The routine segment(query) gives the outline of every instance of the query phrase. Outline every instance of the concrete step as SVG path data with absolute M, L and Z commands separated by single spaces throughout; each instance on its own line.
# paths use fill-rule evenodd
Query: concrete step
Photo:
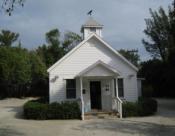
M 99 112 L 91 112 L 85 113 L 85 118 L 86 120 L 91 119 L 112 119 L 119 118 L 119 113 L 118 112 L 114 112 L 112 111 L 108 112 L 104 111 L 106 112 L 102 111 L 97 111 Z

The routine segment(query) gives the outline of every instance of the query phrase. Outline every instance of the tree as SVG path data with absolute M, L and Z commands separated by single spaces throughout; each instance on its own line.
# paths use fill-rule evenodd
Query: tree
M 120 49 L 119 52 L 121 54 L 129 61 L 136 66 L 138 66 L 138 61 L 139 63 L 140 58 L 138 54 L 138 51 L 136 50 L 128 50 Z
M 30 58 L 28 53 L 26 49 L 22 49 L 17 47 L 10 48 L 2 47 L 0 49 L 0 73 L 1 71 L 0 81 L 7 81 L 9 83 L 24 84 L 31 81 L 31 71 Z
M 70 32 L 66 32 L 64 36 L 64 40 L 62 44 L 63 46 L 63 48 L 66 54 L 68 52 L 82 41 L 82 37 L 79 35 L 73 32 L 69 31 Z
M 9 16 L 11 16 L 12 12 L 13 12 L 15 7 L 19 6 L 23 7 L 24 5 L 25 0 L 3 0 L 1 1 L 2 9 L 7 13 L 8 13 Z
M 42 46 L 38 47 L 38 49 L 36 51 L 38 54 L 42 59 L 45 63 L 47 67 L 51 66 L 53 64 L 57 61 L 73 48 L 82 40 L 80 36 L 77 34 L 73 32 L 69 32 L 65 33 L 64 38 L 62 42 L 60 40 L 60 33 L 58 29 L 53 29 L 46 33 L 46 40 L 47 44 L 43 44 Z
M 46 40 L 47 44 L 48 45 L 44 44 L 41 46 L 36 50 L 38 54 L 42 59 L 45 63 L 47 67 L 51 66 L 53 64 L 59 59 L 63 56 L 64 52 L 63 53 L 63 48 L 61 46 L 60 41 L 59 37 L 60 39 L 60 33 L 58 29 L 53 29 L 46 33 Z
M 148 40 L 143 39 L 142 41 L 147 51 L 150 53 L 153 58 L 157 58 L 163 60 L 163 62 L 166 62 L 168 60 L 170 53 L 170 52 L 174 52 L 175 48 L 175 41 L 174 30 L 175 32 L 174 25 L 174 15 L 171 15 L 173 10 L 172 9 L 170 6 L 169 10 L 168 15 L 167 15 L 162 7 L 160 7 L 158 11 L 159 12 L 150 10 L 151 18 L 145 19 L 146 24 L 146 28 L 144 31 L 144 32 L 147 36 L 150 39 Z
M 12 32 L 8 30 L 1 30 L 0 37 L 0 46 L 5 46 L 9 47 L 12 46 L 13 43 L 16 42 L 19 36 L 19 34 Z
M 51 56 L 53 61 L 52 64 L 54 63 L 63 56 L 64 53 L 60 43 L 60 33 L 58 29 L 54 29 L 46 33 L 46 40 L 48 44 L 48 51 L 50 58 Z
M 143 77 L 147 80 L 144 80 L 144 86 L 152 86 L 153 88 L 153 96 L 156 97 L 175 97 L 174 84 L 175 78 L 175 74 L 174 70 L 175 68 L 170 65 L 166 63 L 164 63 L 160 60 L 156 59 L 151 59 L 153 60 L 148 60 L 140 64 L 140 68 L 138 74 L 139 77 Z
M 19 47 L 0 47 L 0 97 L 4 96 L 9 97 L 33 96 L 46 96 L 47 93 L 48 95 L 48 76 L 46 71 L 46 67 L 39 56 L 33 51 L 29 51 L 26 49 Z
M 139 75 L 146 78 L 145 82 L 147 85 L 151 85 L 152 86 L 154 90 L 153 91 L 154 96 L 171 97 L 175 97 L 174 85 L 175 77 L 175 70 L 174 72 L 175 66 L 175 0 L 174 1 L 173 6 L 169 6 L 169 10 L 167 15 L 163 9 L 164 8 L 160 8 L 158 12 L 150 10 L 151 15 L 152 19 L 146 19 L 147 28 L 144 31 L 145 33 L 148 37 L 150 41 L 147 41 L 143 40 L 143 44 L 144 44 L 146 49 L 153 57 L 153 59 L 145 62 L 141 63 L 141 67 L 139 71 Z
M 32 68 L 31 73 L 32 82 L 33 80 L 34 82 L 41 79 L 45 79 L 47 76 L 46 66 L 41 59 L 36 53 L 37 52 L 31 51 L 29 53 L 30 58 L 31 70 Z
M 171 43 L 171 49 L 169 55 L 169 59 L 168 57 L 169 62 L 175 66 L 175 37 L 174 39 L 175 35 L 175 0 L 174 0 L 173 5 L 172 3 L 173 7 L 169 7 L 169 11 L 170 21 L 170 37 L 171 35 L 170 39 L 171 37 L 171 41 L 172 45 Z
M 30 51 L 29 54 L 30 58 L 31 70 L 31 81 L 30 85 L 31 95 L 36 96 L 48 96 L 48 82 L 49 84 L 48 79 L 47 69 L 45 64 L 41 59 L 41 57 L 37 55 L 35 51 Z

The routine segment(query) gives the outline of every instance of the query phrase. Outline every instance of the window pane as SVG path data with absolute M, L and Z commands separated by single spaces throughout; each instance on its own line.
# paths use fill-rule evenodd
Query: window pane
M 69 88 L 76 88 L 76 86 L 75 79 L 67 79 L 66 82 L 66 87 Z
M 76 98 L 76 90 L 74 89 L 67 89 L 67 98 Z
M 123 83 L 123 79 L 119 78 L 121 79 L 118 79 L 118 93 L 119 97 L 124 97 L 124 90 Z
M 76 98 L 76 80 L 74 79 L 67 79 L 66 82 L 66 96 L 68 99 L 72 98 Z
M 114 79 L 114 95 L 116 98 L 116 79 Z

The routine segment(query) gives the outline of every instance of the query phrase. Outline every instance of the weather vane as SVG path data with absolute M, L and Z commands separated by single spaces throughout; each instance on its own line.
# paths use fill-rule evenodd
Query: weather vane
M 90 10 L 87 14 L 87 15 L 91 16 L 93 11 L 94 10 Z

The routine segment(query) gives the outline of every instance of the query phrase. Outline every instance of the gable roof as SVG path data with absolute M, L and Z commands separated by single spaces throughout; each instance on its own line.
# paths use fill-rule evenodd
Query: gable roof
M 120 72 L 116 70 L 112 67 L 109 65 L 105 63 L 100 60 L 98 60 L 98 61 L 88 67 L 82 71 L 78 74 L 77 75 L 77 76 L 81 76 L 88 72 L 97 66 L 100 65 L 102 66 L 113 73 L 117 74 L 115 75 L 120 75 Z
M 97 35 L 94 33 L 91 34 L 91 35 L 80 43 L 69 52 L 54 64 L 49 68 L 48 68 L 47 72 L 49 72 L 59 64 L 73 53 L 78 49 L 85 43 L 90 39 L 94 37 L 97 39 L 110 50 L 121 59 L 132 68 L 136 71 L 138 71 L 138 68 L 135 66 L 125 58 L 117 51 L 114 49 L 108 44 Z
M 83 26 L 84 27 L 100 27 L 100 28 L 104 26 L 102 25 L 95 20 L 91 17 L 89 17 L 89 18 L 85 23 Z

